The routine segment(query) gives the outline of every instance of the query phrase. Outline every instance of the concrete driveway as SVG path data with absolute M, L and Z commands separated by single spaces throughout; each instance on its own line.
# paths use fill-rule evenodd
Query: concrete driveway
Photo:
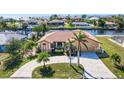
M 84 73 L 84 78 L 94 79 L 101 78 L 107 78 L 105 79 L 112 78 L 116 78 L 116 77 L 102 62 L 95 53 L 87 52 L 89 53 L 82 53 L 80 59 L 80 64 L 82 64 L 83 65 L 85 70 Z M 28 62 L 28 63 L 24 65 L 15 72 L 11 77 L 12 78 L 31 78 L 32 76 L 32 71 L 37 67 L 41 65 L 43 65 L 38 63 L 37 64 L 36 60 L 32 60 L 34 61 Z M 62 63 L 69 63 L 69 58 L 66 56 L 53 56 L 55 57 L 50 57 L 50 62 L 47 62 L 47 64 Z M 73 57 L 72 59 L 72 63 L 76 63 L 77 61 L 77 57 Z
M 84 67 L 85 71 L 84 74 L 84 78 L 90 78 L 92 79 L 95 78 L 93 79 L 102 78 L 100 79 L 105 78 L 107 79 L 116 78 L 116 77 L 104 64 L 98 57 L 95 53 L 82 53 L 81 57 L 81 61 L 80 62 Z

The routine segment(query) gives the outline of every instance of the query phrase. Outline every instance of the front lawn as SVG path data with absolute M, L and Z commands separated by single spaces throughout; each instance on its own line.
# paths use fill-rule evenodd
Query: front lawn
M 115 53 L 117 53 L 121 56 L 122 60 L 121 64 L 124 65 L 124 48 L 123 48 L 120 46 L 108 40 L 110 38 L 108 37 L 97 37 L 98 40 L 102 43 L 104 44 L 101 44 L 101 46 L 109 55 L 110 56 Z M 110 58 L 101 58 L 101 59 L 106 66 L 119 78 L 124 78 L 124 70 L 119 69 L 114 66 L 113 62 L 110 61 Z
M 50 71 L 51 73 L 46 75 L 42 74 L 43 66 L 40 66 L 35 69 L 32 74 L 32 77 L 35 78 L 63 78 L 68 79 L 69 78 L 74 79 L 78 79 L 83 77 L 83 68 L 82 64 L 79 68 L 77 65 L 78 64 L 72 64 L 72 66 L 71 66 L 67 63 L 55 63 L 57 64 L 53 64 L 47 65 L 47 68 L 51 70 Z
M 74 28 L 74 26 L 69 24 L 65 24 L 64 27 L 65 28 Z

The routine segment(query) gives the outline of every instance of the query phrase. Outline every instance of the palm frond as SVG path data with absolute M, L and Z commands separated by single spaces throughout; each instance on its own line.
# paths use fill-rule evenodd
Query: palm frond
M 86 48 L 88 51 L 88 47 L 86 43 L 85 42 L 81 42 Z
M 77 33 L 73 33 L 74 37 L 72 37 L 76 40 L 79 38 Z

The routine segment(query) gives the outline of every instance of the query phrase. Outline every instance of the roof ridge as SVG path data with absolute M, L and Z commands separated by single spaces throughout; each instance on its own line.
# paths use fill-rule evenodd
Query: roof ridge
M 56 31 L 48 33 L 42 37 L 41 38 L 38 42 L 39 42 L 46 39 L 47 38 L 52 35 L 56 33 L 58 31 Z

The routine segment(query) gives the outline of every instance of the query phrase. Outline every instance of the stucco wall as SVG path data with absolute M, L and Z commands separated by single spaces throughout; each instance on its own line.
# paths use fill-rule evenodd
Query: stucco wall
M 43 41 L 39 43 L 38 42 L 38 47 L 42 50 L 44 50 L 51 51 L 51 47 L 49 42 Z M 45 44 L 47 45 L 44 45 Z
M 86 43 L 88 47 L 88 50 L 87 49 L 83 44 L 81 47 L 81 51 L 95 51 L 98 49 L 99 45 L 99 43 L 88 38 L 85 40 L 89 41 Z M 43 41 L 39 43 L 38 45 L 42 51 L 43 50 L 51 51 L 51 47 L 49 42 Z M 72 44 L 76 45 L 74 46 L 77 46 L 77 42 L 76 42 Z M 43 44 L 46 44 L 46 47 L 44 48 Z
M 82 43 L 81 47 L 81 51 L 95 51 L 98 49 L 99 45 L 99 43 L 90 39 L 87 38 L 86 40 L 89 41 L 85 44 L 88 46 L 88 50 L 87 49 Z M 73 44 L 77 46 L 77 42 L 76 42 Z

